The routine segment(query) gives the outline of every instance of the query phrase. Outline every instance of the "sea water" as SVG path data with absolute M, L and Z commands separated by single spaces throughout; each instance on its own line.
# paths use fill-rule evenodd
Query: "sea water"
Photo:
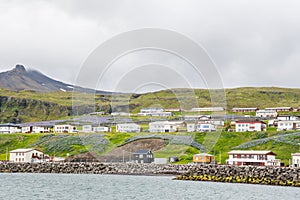
M 242 184 L 189 181 L 172 180 L 172 176 L 140 176 L 118 175 L 75 174 L 21 174 L 13 174 L 5 173 L 0 175 L 0 199 L 7 200 L 22 199 L 20 200 L 67 199 L 74 199 L 78 200 L 85 199 L 99 199 L 103 200 L 120 199 L 149 199 L 153 200 L 157 199 L 162 200 L 166 199 L 170 200 L 175 199 L 232 199 L 236 200 L 251 199 L 268 199 L 277 200 L 275 199 L 287 200 L 300 199 L 300 188 L 291 187 L 271 186 L 260 185 Z

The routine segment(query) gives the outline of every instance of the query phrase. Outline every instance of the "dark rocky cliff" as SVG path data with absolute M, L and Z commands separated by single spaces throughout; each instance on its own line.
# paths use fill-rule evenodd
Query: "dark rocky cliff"
M 54 103 L 36 100 L 30 99 L 25 99 L 13 97 L 5 96 L 0 96 L 0 123 L 7 123 L 9 122 L 14 123 L 20 123 L 28 121 L 35 121 L 55 119 L 62 117 L 71 115 L 72 108 L 70 107 L 59 105 Z

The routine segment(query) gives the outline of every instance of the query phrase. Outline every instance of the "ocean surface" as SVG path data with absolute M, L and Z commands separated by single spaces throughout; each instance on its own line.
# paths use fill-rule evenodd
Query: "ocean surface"
M 172 176 L 134 176 L 112 175 L 78 174 L 80 175 L 70 174 L 6 174 L 0 173 L 0 200 L 12 200 L 16 199 L 29 200 L 60 199 L 58 200 L 71 199 L 75 200 L 89 199 L 114 200 L 124 199 L 153 200 L 157 199 L 161 200 L 186 199 L 232 199 L 236 200 L 251 199 L 255 200 L 259 199 L 286 200 L 300 199 L 300 188 L 273 186 L 242 184 L 224 183 L 204 182 L 178 181 L 172 180 Z

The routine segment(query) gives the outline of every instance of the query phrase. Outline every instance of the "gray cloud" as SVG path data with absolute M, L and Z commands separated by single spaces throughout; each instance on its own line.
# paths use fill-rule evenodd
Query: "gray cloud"
M 216 0 L 208 1 L 189 0 L 185 1 L 175 0 L 164 0 L 142 1 L 138 0 L 110 1 L 82 0 L 22 1 L 0 1 L 0 70 L 4 71 L 9 69 L 17 63 L 22 63 L 27 66 L 41 71 L 57 79 L 70 83 L 74 82 L 83 62 L 96 47 L 108 39 L 125 31 L 148 27 L 160 28 L 173 30 L 186 35 L 203 46 L 217 65 L 223 80 L 225 87 L 252 86 L 266 86 L 299 87 L 300 83 L 298 76 L 300 72 L 299 64 L 300 60 L 300 15 L 299 10 L 300 2 L 291 0 L 268 0 L 262 1 L 232 0 L 226 1 Z M 167 62 L 174 65 L 182 63 L 171 60 Z

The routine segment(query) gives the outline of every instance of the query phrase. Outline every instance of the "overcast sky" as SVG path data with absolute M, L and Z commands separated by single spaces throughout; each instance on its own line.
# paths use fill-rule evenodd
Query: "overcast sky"
M 300 87 L 300 1 L 296 0 L 247 0 L 219 0 L 153 0 L 149 1 L 143 0 L 108 0 L 104 1 L 98 0 L 28 0 L 24 1 L 0 0 L 0 71 L 5 71 L 14 67 L 18 63 L 23 64 L 28 68 L 36 69 L 58 80 L 70 83 L 74 83 L 83 63 L 95 49 L 105 41 L 124 32 L 142 28 L 156 28 L 172 30 L 191 38 L 203 47 L 215 64 L 223 81 L 224 87 L 261 86 Z M 174 59 L 167 55 L 169 65 L 185 65 Z M 130 56 L 123 62 L 123 67 L 130 67 Z M 109 83 L 103 85 L 98 89 L 111 90 Z M 169 87 L 179 87 L 180 83 L 171 83 Z M 157 55 L 154 60 L 156 64 L 161 55 Z M 138 76 L 137 72 L 143 73 L 143 70 L 138 70 L 133 76 Z M 139 57 L 146 56 L 141 53 L 134 56 Z M 120 79 L 121 75 L 115 79 Z

